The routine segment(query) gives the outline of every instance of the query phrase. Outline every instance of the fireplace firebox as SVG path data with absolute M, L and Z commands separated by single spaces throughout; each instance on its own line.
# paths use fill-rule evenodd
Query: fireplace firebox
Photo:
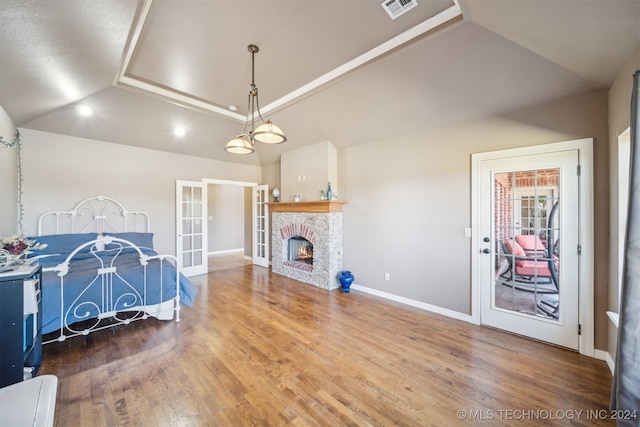
M 313 266 L 313 243 L 301 236 L 294 236 L 288 239 L 288 260 L 291 261 L 302 262 Z

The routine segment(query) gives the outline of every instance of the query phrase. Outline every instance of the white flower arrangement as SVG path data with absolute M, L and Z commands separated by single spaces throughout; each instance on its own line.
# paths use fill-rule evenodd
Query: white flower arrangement
M 11 254 L 16 256 L 24 254 L 29 254 L 34 251 L 43 249 L 48 246 L 46 244 L 42 244 L 38 242 L 34 239 L 28 239 L 23 236 L 16 235 L 8 237 L 0 237 L 0 248 L 1 248 L 7 251 Z

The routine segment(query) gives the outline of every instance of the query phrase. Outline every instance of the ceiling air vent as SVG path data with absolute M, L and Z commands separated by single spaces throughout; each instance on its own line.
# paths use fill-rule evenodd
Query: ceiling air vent
M 391 19 L 395 19 L 418 5 L 416 0 L 386 0 L 381 3 L 381 5 L 391 18 Z

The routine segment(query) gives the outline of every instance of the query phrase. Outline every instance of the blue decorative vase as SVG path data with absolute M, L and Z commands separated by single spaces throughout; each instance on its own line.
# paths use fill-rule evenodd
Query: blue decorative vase
M 341 285 L 341 288 L 342 292 L 346 292 L 346 293 L 350 292 L 350 287 L 354 280 L 354 278 L 353 274 L 349 271 L 341 271 L 337 276 L 337 278 Z

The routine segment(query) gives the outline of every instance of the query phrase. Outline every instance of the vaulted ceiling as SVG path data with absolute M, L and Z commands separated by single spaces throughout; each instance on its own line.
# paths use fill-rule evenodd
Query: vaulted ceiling
M 640 43 L 640 0 L 411 0 L 418 5 L 392 20 L 378 0 L 251 1 L 247 0 L 120 0 L 98 1 L 74 0 L 3 0 L 0 14 L 0 104 L 19 127 L 246 164 L 272 164 L 285 151 L 328 140 L 340 148 L 507 113 L 560 98 L 609 88 L 621 68 Z M 255 56 L 255 77 L 262 114 L 284 129 L 289 139 L 285 144 L 264 146 L 258 143 L 254 154 L 242 156 L 225 153 L 224 144 L 243 129 L 251 74 L 250 43 L 261 49 Z M 74 109 L 77 104 L 91 105 L 94 116 L 80 117 Z M 174 127 L 183 127 L 187 133 L 180 138 L 172 133 Z

